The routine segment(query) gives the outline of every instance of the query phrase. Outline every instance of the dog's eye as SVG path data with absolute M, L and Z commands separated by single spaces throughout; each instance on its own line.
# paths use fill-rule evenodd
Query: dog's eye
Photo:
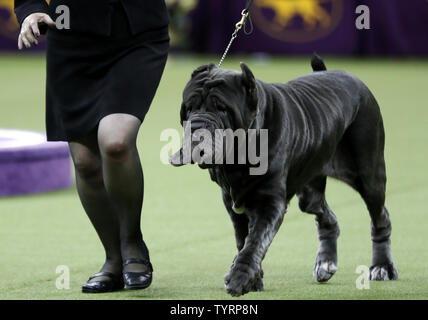
M 187 104 L 191 110 L 191 107 L 196 106 L 198 106 L 201 102 L 200 98 L 201 99 L 199 95 L 194 95 L 190 97 Z

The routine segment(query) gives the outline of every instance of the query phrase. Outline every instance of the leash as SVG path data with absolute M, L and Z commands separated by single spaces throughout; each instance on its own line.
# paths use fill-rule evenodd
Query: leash
M 241 13 L 241 19 L 235 26 L 235 30 L 232 35 L 231 39 L 217 67 L 221 67 L 234 41 L 237 37 L 240 30 L 244 27 L 244 32 L 246 35 L 250 35 L 253 31 L 254 28 L 253 25 L 250 14 L 250 10 L 254 0 L 247 0 L 246 6 L 245 8 Z M 246 26 L 247 18 L 250 23 L 250 30 L 248 31 L 246 30 Z

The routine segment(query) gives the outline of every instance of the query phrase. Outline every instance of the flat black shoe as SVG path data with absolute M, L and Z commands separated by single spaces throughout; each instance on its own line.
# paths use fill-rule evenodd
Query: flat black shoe
M 114 275 L 113 273 L 107 272 L 100 272 L 91 276 L 88 280 L 82 287 L 82 293 L 102 293 L 115 291 L 120 290 L 124 288 L 124 284 L 122 276 L 118 275 Z M 109 279 L 97 281 L 90 281 L 93 279 L 99 277 L 106 277 Z
M 131 258 L 131 259 L 124 260 L 123 267 L 130 264 L 142 264 L 147 266 L 147 270 L 143 272 L 129 272 L 123 271 L 123 278 L 125 285 L 125 289 L 144 289 L 150 286 L 152 281 L 152 277 L 153 269 L 151 264 L 149 260 Z

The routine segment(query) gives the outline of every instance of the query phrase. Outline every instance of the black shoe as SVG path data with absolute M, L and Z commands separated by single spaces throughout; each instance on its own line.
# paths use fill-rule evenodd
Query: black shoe
M 125 289 L 144 289 L 150 286 L 152 281 L 152 277 L 153 269 L 151 263 L 147 260 L 131 258 L 126 260 L 123 264 L 123 267 L 130 264 L 143 264 L 147 266 L 147 270 L 142 272 L 129 272 L 123 271 L 123 278 L 125 285 Z
M 82 293 L 102 293 L 115 291 L 120 290 L 124 288 L 124 284 L 122 276 L 118 275 L 114 275 L 113 273 L 109 272 L 100 272 L 91 276 L 88 280 L 82 287 Z M 98 277 L 107 277 L 107 280 L 95 281 L 90 281 L 93 279 Z

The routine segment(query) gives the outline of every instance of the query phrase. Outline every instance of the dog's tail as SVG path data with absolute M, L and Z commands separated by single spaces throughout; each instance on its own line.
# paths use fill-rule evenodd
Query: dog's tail
M 314 72 L 321 71 L 326 71 L 327 69 L 321 57 L 315 53 L 314 53 L 311 60 L 311 65 Z

